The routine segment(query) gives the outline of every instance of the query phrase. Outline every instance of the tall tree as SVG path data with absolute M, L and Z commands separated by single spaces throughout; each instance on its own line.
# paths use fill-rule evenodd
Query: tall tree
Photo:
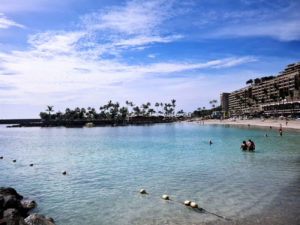
M 48 104 L 46 111 L 48 112 L 49 118 L 50 120 L 51 118 L 51 112 L 55 111 L 53 110 L 53 106 L 49 106 Z

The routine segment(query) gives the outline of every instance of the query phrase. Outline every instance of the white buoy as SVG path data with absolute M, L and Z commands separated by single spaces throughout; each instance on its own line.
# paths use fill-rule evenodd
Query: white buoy
M 141 189 L 140 192 L 140 194 L 146 194 L 147 193 L 145 189 Z
M 185 202 L 184 200 L 184 205 L 189 206 L 191 203 L 191 201 L 186 200 Z
M 62 175 L 66 175 L 68 173 L 66 171 L 62 171 Z
M 167 200 L 169 200 L 169 196 L 168 195 L 164 195 L 163 194 L 162 199 Z
M 32 163 L 28 165 L 30 166 L 31 167 L 35 164 Z
M 198 204 L 194 202 L 191 202 L 190 205 L 192 208 L 198 208 Z

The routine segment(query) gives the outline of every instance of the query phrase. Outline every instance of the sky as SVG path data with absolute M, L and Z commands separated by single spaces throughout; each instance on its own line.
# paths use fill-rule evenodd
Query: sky
M 187 0 L 183 1 L 177 0 L 63 0 L 0 0 L 0 118 L 38 118 L 40 112 L 45 110 L 47 105 L 53 105 L 55 111 L 78 107 L 95 107 L 99 112 L 99 107 L 110 100 L 117 101 L 123 106 L 127 99 L 138 105 L 148 102 L 170 102 L 172 98 L 177 100 L 177 110 L 182 109 L 187 112 L 191 112 L 199 107 L 209 107 L 209 101 L 216 98 L 219 102 L 220 93 L 233 91 L 243 87 L 248 79 L 278 74 L 289 64 L 300 61 L 300 0 Z

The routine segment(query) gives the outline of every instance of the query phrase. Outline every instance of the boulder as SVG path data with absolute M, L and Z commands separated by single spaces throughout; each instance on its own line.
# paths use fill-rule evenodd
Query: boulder
M 6 195 L 5 197 L 4 195 L 4 200 L 3 207 L 4 209 L 13 208 L 21 208 L 21 204 L 19 198 L 18 200 L 17 196 L 13 195 Z
M 25 200 L 27 201 L 23 201 L 21 202 L 22 208 L 26 211 L 28 211 L 35 208 L 36 206 L 37 205 L 35 201 L 31 200 Z
M 3 218 L 6 218 L 11 220 L 12 219 L 19 219 L 20 215 L 18 210 L 14 208 L 10 208 L 6 209 L 3 213 Z
M 36 214 L 33 214 L 29 216 L 24 219 L 26 225 L 56 225 L 50 220 L 52 219 L 47 219 L 42 215 L 38 214 L 34 213 Z
M 24 219 L 20 214 L 18 210 L 13 208 L 8 208 L 10 209 L 6 209 L 3 213 L 3 217 L 4 218 L 0 219 L 0 224 L 11 225 L 25 225 Z
M 23 196 L 19 195 L 16 191 L 16 190 L 10 187 L 6 188 L 2 187 L 0 187 L 0 195 L 13 195 L 17 197 L 17 199 L 22 200 L 23 198 Z

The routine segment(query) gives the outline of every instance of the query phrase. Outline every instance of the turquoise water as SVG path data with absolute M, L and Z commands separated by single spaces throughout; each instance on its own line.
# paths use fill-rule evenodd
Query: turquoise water
M 5 156 L 0 162 L 0 186 L 12 186 L 25 197 L 37 201 L 38 206 L 35 211 L 54 218 L 57 225 L 140 224 L 196 224 L 217 219 L 217 217 L 207 213 L 199 213 L 174 201 L 193 200 L 206 210 L 232 219 L 245 217 L 257 213 L 265 207 L 271 204 L 273 199 L 286 187 L 299 177 L 300 135 L 294 132 L 284 132 L 284 137 L 279 137 L 277 130 L 270 130 L 181 123 L 182 124 L 164 124 L 149 126 L 106 127 L 84 128 L 10 128 L 0 127 L 0 155 Z M 255 153 L 243 152 L 239 149 L 242 140 L 254 139 L 257 149 Z M 158 197 L 167 193 L 173 201 L 164 201 Z M 138 193 L 142 187 L 150 194 L 143 196 Z M 61 174 L 62 170 L 68 171 L 66 177 Z M 29 163 L 34 163 L 34 167 L 28 167 Z M 207 145 L 211 138 L 213 145 Z M 269 138 L 263 137 L 267 131 Z M 12 159 L 18 160 L 13 164 Z

